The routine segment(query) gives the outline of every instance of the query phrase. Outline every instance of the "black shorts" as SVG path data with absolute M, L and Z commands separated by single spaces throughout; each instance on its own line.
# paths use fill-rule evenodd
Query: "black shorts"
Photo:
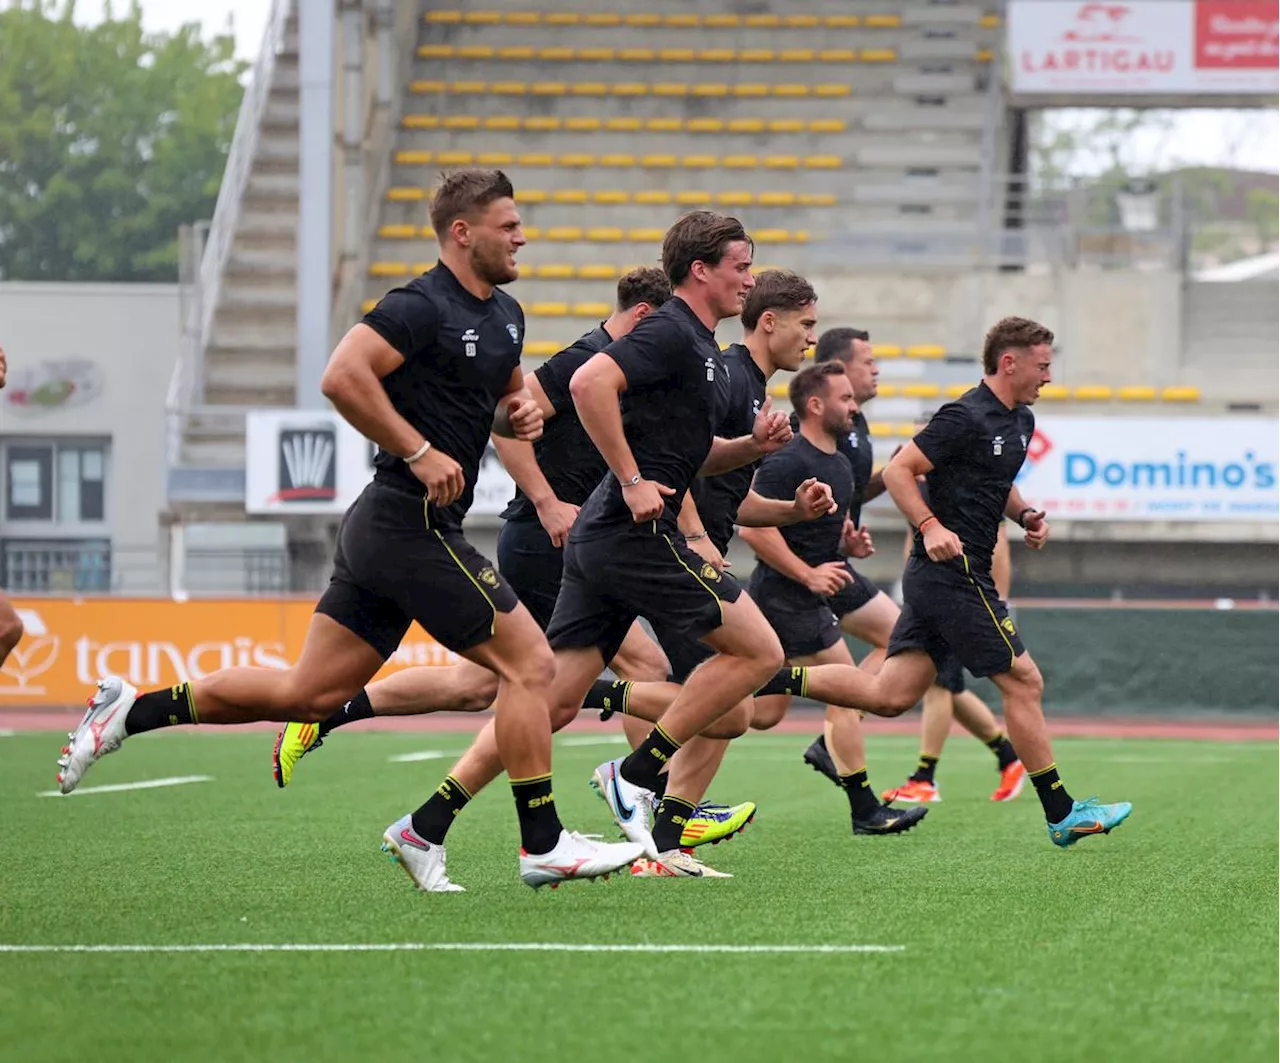
M 723 604 L 736 601 L 742 590 L 733 578 L 718 572 L 689 548 L 682 538 L 669 536 L 648 523 L 600 538 L 566 545 L 561 590 L 547 635 L 553 649 L 598 647 L 606 663 L 613 658 L 635 619 L 642 617 L 666 631 L 697 640 L 723 624 Z
M 977 678 L 1008 672 L 1015 658 L 1026 652 L 1004 602 L 999 598 L 989 573 L 970 570 L 967 558 L 939 563 L 911 558 L 903 577 L 904 608 L 890 637 L 888 656 L 910 650 L 927 651 L 940 671 L 950 654 Z
M 859 609 L 866 605 L 880 593 L 879 588 L 869 579 L 854 569 L 851 563 L 846 560 L 845 564 L 852 577 L 852 581 L 828 599 L 831 611 L 838 617 L 842 617 Z
M 954 653 L 948 653 L 944 659 L 937 663 L 937 676 L 933 684 L 954 694 L 962 693 L 967 689 L 963 666 Z
M 366 487 L 344 516 L 339 530 L 330 584 L 315 608 L 369 643 L 385 659 L 393 654 L 413 620 L 418 622 L 437 642 L 458 653 L 492 638 L 497 613 L 510 613 L 519 603 L 514 591 L 499 575 L 492 564 L 467 542 L 458 528 L 430 528 L 424 498 L 377 482 Z
M 563 568 L 563 550 L 553 545 L 550 537 L 539 521 L 518 519 L 505 521 L 498 538 L 497 553 L 499 572 L 526 606 L 544 632 L 550 622 L 559 593 Z
M 839 621 L 828 599 L 813 593 L 803 586 L 760 564 L 756 567 L 749 584 L 749 593 L 779 637 L 785 656 L 788 660 L 815 655 L 839 642 L 842 637 Z

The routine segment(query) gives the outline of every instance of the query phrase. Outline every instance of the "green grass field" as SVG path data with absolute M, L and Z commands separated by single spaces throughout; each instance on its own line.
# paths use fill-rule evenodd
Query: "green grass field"
M 913 834 L 895 838 L 851 838 L 843 795 L 799 762 L 806 738 L 748 736 L 730 755 L 712 797 L 760 802 L 760 816 L 742 837 L 703 852 L 731 881 L 612 880 L 532 893 L 516 877 L 517 832 L 508 788 L 496 785 L 467 808 L 449 839 L 450 872 L 468 893 L 424 896 L 378 850 L 382 828 L 426 796 L 466 741 L 465 735 L 357 733 L 352 728 L 304 762 L 288 791 L 270 782 L 270 734 L 158 735 L 137 740 L 90 772 L 84 787 L 202 774 L 212 782 L 50 799 L 59 735 L 17 735 L 0 739 L 3 859 L 0 863 L 0 945 L 296 943 L 512 943 L 902 946 L 899 952 L 682 953 L 529 951 L 0 953 L 0 1057 L 14 1061 L 343 1060 L 378 1058 L 527 1061 L 615 1058 L 656 1052 L 686 1060 L 1063 1061 L 1275 1060 L 1277 1053 L 1277 752 L 1274 744 L 1060 739 L 1057 758 L 1074 793 L 1134 801 L 1135 814 L 1117 833 L 1062 851 L 1050 846 L 1031 787 L 1012 805 L 990 804 L 994 760 L 980 745 L 953 737 L 938 773 L 944 799 Z M 607 810 L 585 785 L 593 766 L 617 749 L 567 735 L 556 746 L 557 800 L 566 823 L 584 831 L 610 832 Z M 914 764 L 915 739 L 877 736 L 869 742 L 873 786 L 896 784 Z M 426 762 L 389 762 L 390 756 L 432 749 L 446 755 Z

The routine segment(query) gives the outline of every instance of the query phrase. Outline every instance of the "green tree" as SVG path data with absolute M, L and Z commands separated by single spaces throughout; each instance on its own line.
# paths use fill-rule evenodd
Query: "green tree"
M 108 5 L 105 20 L 90 28 L 74 23 L 74 0 L 22 0 L 0 9 L 0 279 L 58 281 L 174 281 L 177 277 L 177 230 L 180 225 L 211 216 L 237 116 L 244 65 L 234 59 L 234 41 L 229 32 L 204 40 L 198 24 L 189 24 L 172 34 L 145 34 L 137 1 L 119 18 Z

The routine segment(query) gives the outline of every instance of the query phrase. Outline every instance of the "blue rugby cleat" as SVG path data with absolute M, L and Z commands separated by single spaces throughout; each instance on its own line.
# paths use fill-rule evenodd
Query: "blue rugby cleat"
M 1101 804 L 1095 796 L 1082 801 L 1075 801 L 1070 814 L 1059 822 L 1048 824 L 1049 835 L 1055 845 L 1065 848 L 1090 835 L 1108 833 L 1127 819 L 1133 809 L 1130 802 L 1120 802 L 1113 804 Z

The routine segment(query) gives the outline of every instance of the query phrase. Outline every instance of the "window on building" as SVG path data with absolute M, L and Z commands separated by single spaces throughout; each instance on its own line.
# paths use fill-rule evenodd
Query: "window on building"
M 105 495 L 107 471 L 107 452 L 104 444 L 75 441 L 55 442 L 14 441 L 3 445 L 4 519 L 10 521 L 31 521 L 74 525 L 103 522 L 105 518 Z
M 7 539 L 0 541 L 0 586 L 12 593 L 104 592 L 111 590 L 111 551 L 109 542 L 102 540 L 65 540 L 47 541 Z

